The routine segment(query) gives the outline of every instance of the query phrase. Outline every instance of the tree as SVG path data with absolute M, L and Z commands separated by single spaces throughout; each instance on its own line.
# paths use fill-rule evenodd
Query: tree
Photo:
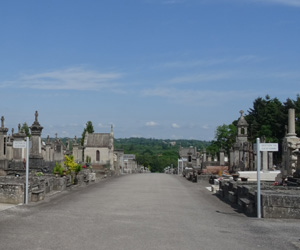
M 214 155 L 218 153 L 220 149 L 224 149 L 227 153 L 228 155 L 230 149 L 233 145 L 235 141 L 237 132 L 237 128 L 236 127 L 233 123 L 228 125 L 223 124 L 223 125 L 217 127 L 215 134 L 215 139 L 207 149 L 208 152 L 212 155 Z
M 253 108 L 249 109 L 248 114 L 245 118 L 249 124 L 249 138 L 252 143 L 259 137 L 265 137 L 267 142 L 277 142 L 284 137 L 286 122 L 287 124 L 286 116 L 283 104 L 276 98 L 271 99 L 270 96 L 267 95 L 264 99 L 260 97 L 256 99 L 253 103 Z
M 84 145 L 84 141 L 86 132 L 90 133 L 94 133 L 94 130 L 93 125 L 91 121 L 88 121 L 86 124 L 86 126 L 83 131 L 81 139 L 81 143 L 82 147 Z
M 24 122 L 21 128 L 21 129 L 26 135 L 26 137 L 30 137 L 31 136 L 29 128 L 26 122 Z

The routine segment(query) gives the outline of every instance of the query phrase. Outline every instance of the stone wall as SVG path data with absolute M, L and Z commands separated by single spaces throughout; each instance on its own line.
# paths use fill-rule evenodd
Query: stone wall
M 281 218 L 296 219 L 300 219 L 300 190 L 292 190 L 283 192 L 271 190 L 266 190 L 264 191 L 263 191 L 261 196 L 262 202 L 262 217 L 267 218 Z
M 273 182 L 261 182 L 261 209 L 263 218 L 287 218 L 300 219 L 300 187 L 278 186 L 273 186 Z M 224 200 L 240 207 L 243 212 L 249 215 L 256 216 L 257 214 L 257 182 L 247 182 L 228 180 L 219 180 L 219 189 L 218 194 L 220 198 L 224 199 Z
M 23 203 L 24 201 L 24 193 L 25 187 L 24 189 L 24 184 L 16 183 L 0 183 L 0 203 L 17 204 Z

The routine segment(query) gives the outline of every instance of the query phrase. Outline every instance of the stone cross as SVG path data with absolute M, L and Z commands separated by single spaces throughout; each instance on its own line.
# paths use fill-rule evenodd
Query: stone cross
M 75 143 L 77 143 L 77 139 L 76 134 L 74 139 Z
M 4 128 L 4 120 L 5 120 L 3 115 L 1 118 L 1 127 Z
M 21 124 L 18 124 L 18 132 L 20 132 L 21 128 Z
M 244 112 L 242 109 L 240 112 L 241 116 L 243 116 Z
M 36 111 L 35 114 L 35 122 L 38 122 L 38 111 Z

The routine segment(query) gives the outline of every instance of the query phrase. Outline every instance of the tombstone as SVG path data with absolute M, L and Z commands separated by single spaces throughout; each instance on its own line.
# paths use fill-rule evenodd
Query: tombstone
M 77 137 L 75 136 L 72 150 L 72 154 L 74 157 L 74 161 L 77 162 L 77 163 L 81 161 L 82 157 L 82 152 L 79 151 L 79 146 L 77 142 Z
M 8 128 L 5 128 L 4 125 L 4 116 L 2 116 L 1 119 L 0 136 L 0 160 L 2 160 L 6 159 L 6 138 L 8 130 Z
M 13 147 L 12 152 L 13 150 L 12 155 L 13 160 L 18 161 L 23 161 L 26 157 L 26 150 L 28 149 L 22 148 L 14 148 Z M 21 126 L 19 123 L 18 128 L 18 132 L 13 134 L 12 137 L 13 137 L 13 141 L 24 141 L 26 138 L 26 134 L 22 131 L 20 130 Z
M 219 155 L 220 159 L 220 165 L 223 166 L 225 165 L 225 151 L 222 149 L 220 149 L 219 153 L 220 157 Z
M 204 164 L 207 160 L 206 149 L 204 149 L 203 152 L 203 162 Z
M 271 170 L 273 169 L 273 152 L 268 152 L 268 169 Z
M 281 172 L 283 176 L 292 175 L 293 173 L 296 169 L 297 161 L 297 156 L 292 152 L 297 149 L 297 145 L 300 141 L 300 139 L 296 136 L 295 129 L 295 110 L 293 109 L 289 109 L 288 114 L 288 132 L 283 141 L 282 147 L 283 146 L 282 167 Z
M 53 148 L 52 145 L 51 141 L 50 143 L 50 138 L 48 134 L 46 144 L 46 150 L 45 159 L 43 160 L 50 162 L 48 161 L 53 161 L 53 153 L 51 149 Z
M 295 172 L 293 173 L 293 177 L 298 178 L 299 180 L 300 176 L 300 140 L 296 145 L 297 149 L 293 151 L 293 153 L 297 158 L 297 162 L 295 168 Z
M 42 153 L 41 148 L 42 150 L 41 134 L 43 127 L 39 124 L 38 119 L 38 111 L 36 111 L 35 114 L 35 120 L 31 127 L 30 126 L 31 133 L 32 149 L 31 147 L 30 154 L 30 159 L 42 159 Z
M 30 128 L 31 132 L 31 140 L 32 146 L 30 150 L 29 159 L 29 168 L 32 169 L 39 169 L 43 168 L 44 164 L 44 161 L 42 153 L 42 144 L 41 135 L 43 128 L 40 124 L 38 120 L 38 111 L 36 111 L 35 114 L 35 120 Z
M 230 148 L 229 160 L 230 162 L 229 161 L 230 171 L 233 169 L 234 163 L 234 152 L 233 148 Z
M 209 154 L 208 153 L 207 160 L 209 162 L 213 161 L 212 160 L 212 156 Z
M 268 152 L 266 151 L 262 151 L 261 154 L 261 162 L 262 170 L 264 171 L 268 171 Z

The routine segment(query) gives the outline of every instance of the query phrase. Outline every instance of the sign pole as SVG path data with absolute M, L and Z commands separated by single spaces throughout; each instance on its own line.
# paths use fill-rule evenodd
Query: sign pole
M 261 192 L 260 183 L 260 170 L 261 166 L 260 153 L 260 139 L 258 138 L 256 139 L 257 149 L 257 218 L 261 218 L 261 197 L 260 190 Z
M 26 188 L 25 195 L 25 204 L 28 204 L 28 185 L 29 187 L 28 183 L 29 169 L 29 149 L 30 151 L 29 144 L 29 137 L 27 137 L 26 140 L 26 150 L 27 148 L 26 153 L 26 181 L 25 190 Z

